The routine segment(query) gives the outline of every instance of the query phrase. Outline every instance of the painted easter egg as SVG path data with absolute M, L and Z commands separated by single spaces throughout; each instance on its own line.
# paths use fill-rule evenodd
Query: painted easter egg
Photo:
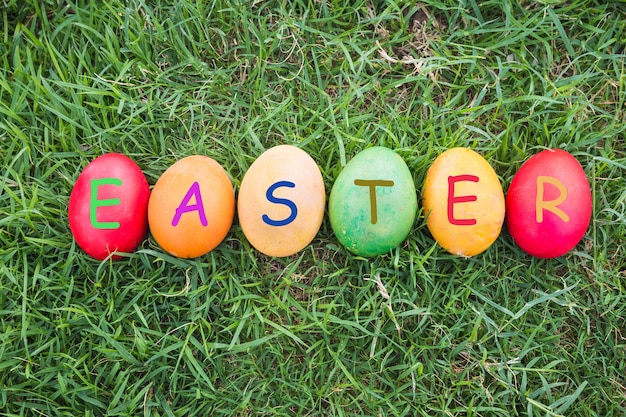
M 340 243 L 355 254 L 368 257 L 386 253 L 401 244 L 411 231 L 417 211 L 417 200 L 416 191 L 412 176 L 404 160 L 393 151 L 387 148 L 375 146 L 362 151 L 346 164 L 333 185 L 329 199 L 329 215 L 332 229 Z
M 233 221 L 235 202 L 233 185 L 227 173 L 218 162 L 206 156 L 194 155 L 182 159 L 170 166 L 161 176 L 153 188 L 148 207 L 148 218 L 151 234 L 160 246 L 169 253 L 179 258 L 194 258 L 208 253 L 220 244 L 228 233 Z
M 325 205 L 325 189 L 322 175 L 315 161 L 303 150 L 291 145 L 280 145 L 269 149 L 259 156 L 250 167 L 243 178 L 238 196 L 237 208 L 240 225 L 248 241 L 259 251 L 269 256 L 283 257 L 297 253 L 309 244 L 317 233 L 323 220 Z
M 109 153 L 100 156 L 90 162 L 80 174 L 70 194 L 68 210 L 68 218 L 71 231 L 78 245 L 89 255 L 98 260 L 102 260 L 110 256 L 113 260 L 121 257 L 114 252 L 128 253 L 134 251 L 147 234 L 147 208 L 150 192 L 148 183 L 143 173 L 136 163 L 127 156 L 116 153 Z
M 563 255 L 575 247 L 583 237 L 589 225 L 592 211 L 591 190 L 585 173 L 580 163 L 568 152 L 557 149 L 550 149 L 539 152 L 526 161 L 514 176 L 506 195 L 507 229 L 517 245 L 530 255 L 541 258 L 553 258 Z
M 481 253 L 491 246 L 500 234 L 505 215 L 505 199 L 499 179 L 490 164 L 477 152 L 466 148 L 452 148 L 439 155 L 428 169 L 423 189 L 423 207 L 428 229 L 437 242 L 450 253 L 468 257 Z

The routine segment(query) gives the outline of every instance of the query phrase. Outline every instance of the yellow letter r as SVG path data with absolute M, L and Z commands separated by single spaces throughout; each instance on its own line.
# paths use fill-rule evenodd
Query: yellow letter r
M 565 222 L 569 222 L 569 216 L 562 210 L 558 206 L 564 202 L 567 198 L 567 191 L 564 185 L 558 179 L 548 176 L 537 176 L 537 183 L 536 208 L 536 219 L 537 223 L 543 223 L 543 210 L 548 210 L 556 215 Z M 556 199 L 544 201 L 544 183 L 549 183 L 557 188 L 560 194 Z

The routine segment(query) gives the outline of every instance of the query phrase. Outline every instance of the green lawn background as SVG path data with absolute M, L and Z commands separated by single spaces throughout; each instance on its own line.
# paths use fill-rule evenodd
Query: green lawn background
M 625 236 L 626 191 L 625 176 L 626 5 L 622 2 L 582 1 L 338 1 L 122 1 L 74 2 L 5 0 L 0 7 L 0 298 L 0 416 L 414 415 L 429 416 L 620 416 L 626 414 Z M 552 260 L 534 259 L 519 250 L 505 230 L 488 252 L 466 260 L 446 253 L 428 234 L 421 210 L 407 240 L 390 254 L 366 259 L 349 254 L 334 238 L 327 216 L 314 242 L 295 257 L 267 259 L 250 247 L 236 221 L 225 241 L 210 254 L 190 260 L 172 258 L 148 237 L 137 252 L 113 263 L 92 261 L 74 243 L 67 222 L 68 197 L 79 172 L 94 158 L 106 152 L 122 152 L 136 160 L 152 186 L 167 167 L 188 154 L 208 155 L 224 165 L 237 188 L 248 167 L 265 149 L 286 142 L 306 150 L 320 166 L 328 193 L 342 166 L 361 150 L 374 144 L 390 147 L 405 159 L 420 192 L 426 171 L 438 154 L 454 146 L 468 146 L 483 155 L 498 173 L 505 191 L 523 160 L 548 147 L 567 149 L 581 162 L 591 184 L 594 204 L 592 223 L 581 243 L 568 255 Z

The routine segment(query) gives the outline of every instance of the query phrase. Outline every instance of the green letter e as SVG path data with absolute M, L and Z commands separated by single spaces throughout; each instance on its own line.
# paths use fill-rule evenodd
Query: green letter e
M 109 185 L 122 186 L 122 180 L 117 178 L 102 178 L 100 179 L 91 179 L 90 217 L 91 225 L 97 229 L 116 229 L 120 227 L 119 222 L 100 222 L 97 218 L 97 208 L 107 206 L 119 205 L 121 201 L 117 198 L 98 200 L 98 188 L 102 185 Z

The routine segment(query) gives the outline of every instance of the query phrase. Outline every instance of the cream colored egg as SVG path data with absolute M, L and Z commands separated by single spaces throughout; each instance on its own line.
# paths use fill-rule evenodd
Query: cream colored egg
M 243 178 L 238 196 L 237 208 L 240 225 L 248 241 L 259 251 L 269 256 L 284 257 L 297 253 L 308 245 L 315 237 L 323 220 L 325 204 L 325 189 L 322 175 L 316 163 L 304 150 L 292 145 L 280 145 L 269 149 L 259 156 L 250 167 Z

